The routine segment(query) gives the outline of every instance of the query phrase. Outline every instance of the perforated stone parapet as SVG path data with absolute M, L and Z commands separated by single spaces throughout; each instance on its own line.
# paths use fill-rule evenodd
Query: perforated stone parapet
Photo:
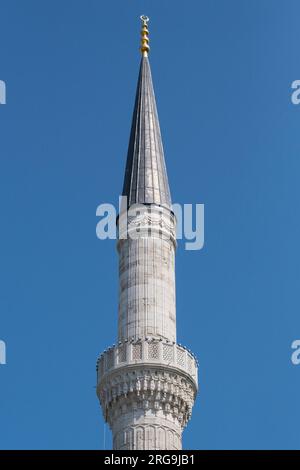
M 114 369 L 128 365 L 143 363 L 146 367 L 147 364 L 156 364 L 169 366 L 183 371 L 190 376 L 196 387 L 198 386 L 198 371 L 197 360 L 192 353 L 182 346 L 162 339 L 150 338 L 137 341 L 127 341 L 116 346 L 115 345 L 101 354 L 97 362 L 97 383 L 99 384 L 105 374 Z

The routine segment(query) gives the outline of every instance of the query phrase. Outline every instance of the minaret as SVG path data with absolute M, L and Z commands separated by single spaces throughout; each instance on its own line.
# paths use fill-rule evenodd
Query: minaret
M 149 51 L 148 18 L 142 15 L 141 48 L 142 54 L 124 179 L 123 194 L 125 201 L 118 219 L 119 294 L 118 343 L 100 355 L 97 365 L 97 392 L 105 419 L 113 432 L 113 448 L 121 450 L 145 449 L 154 450 L 177 450 L 182 448 L 182 432 L 190 417 L 197 391 L 197 361 L 191 352 L 176 342 L 175 263 L 176 237 L 176 222 L 172 207 L 159 123 L 148 55 Z

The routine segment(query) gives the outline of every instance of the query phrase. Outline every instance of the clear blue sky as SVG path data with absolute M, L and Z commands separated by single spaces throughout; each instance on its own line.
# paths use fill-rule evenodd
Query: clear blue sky
M 0 336 L 7 344 L 7 366 L 0 366 L 0 447 L 8 449 L 103 449 L 103 421 L 95 393 L 95 367 L 97 355 L 115 340 L 117 329 L 117 256 L 114 241 L 100 241 L 95 237 L 96 207 L 103 202 L 117 202 L 121 190 L 139 62 L 139 14 L 150 15 L 151 63 L 174 203 L 205 203 L 205 248 L 199 252 L 185 251 L 180 243 L 177 255 L 177 312 L 179 341 L 192 349 L 200 360 L 200 391 L 191 422 L 183 436 L 186 449 L 300 448 L 299 420 L 300 367 L 291 365 L 291 341 L 300 338 L 300 300 L 299 296 L 300 108 L 290 103 L 290 84 L 300 78 L 299 39 L 300 4 L 298 0 L 191 0 L 187 1 L 99 0 L 2 0 L 0 6 L 0 79 L 7 83 L 7 106 L 0 106 L 0 212 L 1 216 L 0 253 Z M 111 446 L 108 430 L 105 445 Z

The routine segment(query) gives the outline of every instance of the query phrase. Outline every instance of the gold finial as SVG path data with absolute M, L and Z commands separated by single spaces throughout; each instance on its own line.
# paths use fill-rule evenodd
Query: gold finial
M 148 25 L 149 19 L 147 16 L 143 15 L 139 17 L 140 18 L 142 22 L 141 39 L 141 45 L 140 50 L 143 56 L 146 57 L 148 56 L 148 53 L 150 49 L 148 34 L 149 36 Z

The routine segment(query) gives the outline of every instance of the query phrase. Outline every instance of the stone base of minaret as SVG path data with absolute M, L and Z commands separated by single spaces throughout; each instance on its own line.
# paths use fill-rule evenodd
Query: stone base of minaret
M 180 450 L 182 446 L 182 431 L 189 420 L 197 391 L 197 362 L 193 355 L 183 347 L 165 340 L 153 338 L 148 338 L 140 341 L 125 342 L 108 350 L 100 356 L 97 367 L 98 381 L 97 392 L 102 408 L 105 420 L 109 425 L 113 434 L 113 448 L 117 450 Z

